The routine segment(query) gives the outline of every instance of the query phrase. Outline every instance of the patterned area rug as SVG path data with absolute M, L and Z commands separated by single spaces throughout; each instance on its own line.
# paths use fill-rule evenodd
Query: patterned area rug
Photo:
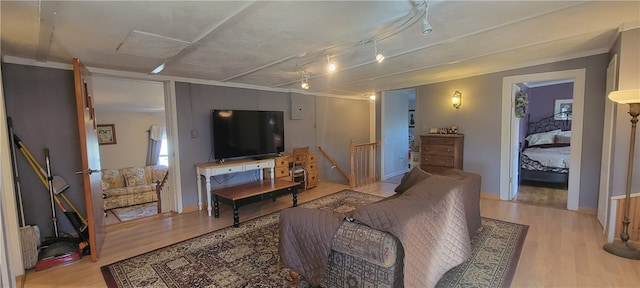
M 279 211 L 258 218 L 242 222 L 238 228 L 229 227 L 114 263 L 101 267 L 102 272 L 108 287 L 283 287 L 290 279 L 288 271 L 280 266 L 277 248 L 278 242 L 278 227 Z M 336 211 L 342 213 L 350 211 L 363 204 L 378 201 L 383 197 L 347 190 L 346 190 L 299 205 L 303 207 Z
M 278 223 L 279 211 L 241 223 L 239 228 L 229 227 L 114 263 L 101 267 L 102 272 L 108 287 L 286 287 L 290 280 L 289 271 L 281 267 L 277 251 L 278 237 Z M 462 286 L 485 287 L 493 287 L 508 286 L 513 276 L 528 226 L 482 218 L 483 227 L 472 240 L 473 256 L 466 262 L 448 272 L 438 284 L 438 287 L 458 287 Z M 300 205 L 304 207 L 345 212 L 351 211 L 360 205 L 383 199 L 380 197 L 348 190 L 340 192 Z M 302 279 L 299 287 L 309 287 L 308 283 Z
M 157 210 L 157 202 L 151 202 L 149 203 L 145 203 L 143 204 L 126 207 L 112 209 L 112 211 L 117 218 L 121 221 L 125 221 L 132 220 L 144 217 L 152 216 L 158 213 Z

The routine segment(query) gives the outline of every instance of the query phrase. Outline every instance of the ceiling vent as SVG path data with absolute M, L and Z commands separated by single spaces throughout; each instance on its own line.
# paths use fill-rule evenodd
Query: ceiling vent
M 117 52 L 123 53 L 136 56 L 161 59 L 166 59 L 176 55 L 182 50 L 192 44 L 188 42 L 159 35 L 135 30 L 132 30 L 127 37 L 116 49 Z

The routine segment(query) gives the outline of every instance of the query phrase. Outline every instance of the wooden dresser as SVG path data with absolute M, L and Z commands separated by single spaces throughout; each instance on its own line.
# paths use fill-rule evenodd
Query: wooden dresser
M 421 169 L 430 173 L 439 174 L 451 168 L 463 169 L 463 152 L 464 134 L 428 134 L 426 135 L 421 135 L 421 152 L 420 165 Z
M 318 185 L 317 152 L 310 152 L 307 155 L 307 159 L 305 168 L 307 172 L 307 189 L 313 188 Z M 292 155 L 284 155 L 275 158 L 274 178 L 289 178 L 291 166 L 290 164 Z

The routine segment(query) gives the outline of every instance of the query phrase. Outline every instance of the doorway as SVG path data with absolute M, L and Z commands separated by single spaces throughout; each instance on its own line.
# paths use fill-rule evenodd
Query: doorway
M 519 121 L 515 121 L 515 115 L 513 111 L 515 94 L 514 87 L 517 83 L 526 82 L 548 81 L 556 79 L 570 79 L 574 81 L 572 111 L 572 134 L 570 142 L 570 161 L 568 177 L 568 186 L 567 209 L 572 210 L 578 210 L 580 186 L 580 162 L 582 151 L 583 113 L 584 107 L 585 69 L 571 70 L 504 77 L 503 84 L 501 138 L 500 189 L 500 200 L 513 200 L 518 192 L 518 167 L 520 134 Z
M 556 79 L 551 81 L 529 82 L 517 83 L 516 102 L 516 119 L 519 123 L 519 156 L 517 171 L 518 175 L 517 192 L 514 201 L 528 204 L 566 209 L 568 196 L 568 178 L 570 154 L 570 144 L 568 140 L 571 136 L 572 112 L 570 108 L 573 100 L 573 79 Z
M 415 124 L 418 123 L 418 115 L 411 108 L 415 109 L 415 98 L 416 92 L 414 88 L 388 91 L 382 91 L 381 104 L 381 143 L 382 141 L 381 170 L 382 180 L 387 182 L 387 180 L 396 182 L 405 173 L 409 170 L 410 160 L 410 145 Z M 413 115 L 414 125 L 410 124 L 412 115 Z
M 167 140 L 166 133 L 162 133 L 167 125 L 165 103 L 165 92 L 164 83 L 155 81 L 128 79 L 111 76 L 95 75 L 93 79 L 94 89 L 94 104 L 98 127 L 105 125 L 113 130 L 114 135 L 113 142 L 100 145 L 101 164 L 103 169 L 114 171 L 129 167 L 144 169 L 146 182 L 150 173 L 157 177 L 156 173 L 145 167 L 147 163 L 147 152 L 149 148 L 150 136 L 154 134 L 161 149 L 159 160 L 157 164 L 168 166 Z M 105 221 L 107 225 L 130 221 L 157 215 L 160 211 L 157 204 L 155 191 L 149 187 L 149 191 L 142 191 L 130 197 L 116 196 L 106 202 Z

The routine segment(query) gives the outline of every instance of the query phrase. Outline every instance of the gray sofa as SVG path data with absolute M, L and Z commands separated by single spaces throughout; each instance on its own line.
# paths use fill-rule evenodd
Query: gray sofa
M 314 270 L 318 267 L 310 264 L 304 246 L 293 243 L 283 236 L 287 234 L 286 228 L 287 216 L 300 218 L 300 214 L 290 213 L 281 214 L 281 243 L 279 250 L 283 265 L 290 269 L 294 287 L 298 282 L 298 274 L 302 275 L 310 284 L 325 287 L 399 287 L 421 285 L 432 286 L 449 269 L 463 262 L 470 254 L 470 238 L 481 226 L 479 210 L 479 200 L 481 179 L 479 175 L 455 169 L 447 171 L 441 176 L 433 176 L 415 167 L 404 178 L 396 190 L 397 194 L 381 201 L 360 207 L 339 224 L 332 238 L 326 264 L 320 272 Z M 469 245 L 462 250 L 460 257 L 446 261 L 431 259 L 438 263 L 431 280 L 424 282 L 412 282 L 417 270 L 425 267 L 415 267 L 416 251 L 423 251 L 423 242 L 413 243 L 413 240 L 422 240 L 419 234 L 407 236 L 411 231 L 436 230 L 445 223 L 457 222 L 459 226 L 443 227 L 442 231 L 458 230 L 459 246 Z M 425 227 L 419 230 L 412 224 L 405 227 L 403 221 L 415 222 L 414 212 L 400 211 L 404 207 L 419 207 L 430 201 L 441 201 L 442 197 L 449 197 L 453 203 L 434 207 L 435 213 L 428 214 L 427 219 L 434 219 L 443 215 L 455 215 L 460 221 L 447 221 L 436 223 L 436 227 Z M 321 240 L 311 233 L 307 235 L 296 235 L 314 246 L 319 246 Z M 313 214 L 317 222 L 322 222 L 322 218 L 336 217 L 332 215 Z M 449 241 L 449 234 L 425 239 L 441 239 L 437 241 Z M 462 199 L 457 200 L 450 194 L 460 194 Z M 412 279 L 405 279 L 405 272 L 412 274 Z M 434 254 L 428 254 L 419 257 L 434 258 Z M 390 218 L 385 210 L 395 211 Z M 439 209 L 445 207 L 458 207 L 454 209 Z M 464 210 L 464 218 L 460 212 L 456 210 Z M 298 213 L 312 213 L 307 211 L 298 211 Z M 409 250 L 403 246 L 403 240 Z M 394 233 L 403 234 L 397 237 Z M 295 228 L 297 234 L 302 233 Z M 318 253 L 314 251 L 315 258 Z

